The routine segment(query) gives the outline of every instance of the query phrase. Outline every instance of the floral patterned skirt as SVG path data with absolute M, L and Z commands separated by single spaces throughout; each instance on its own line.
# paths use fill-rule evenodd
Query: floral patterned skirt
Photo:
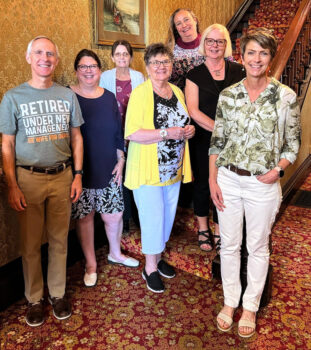
M 111 214 L 120 212 L 124 211 L 124 202 L 123 198 L 122 187 L 120 186 L 111 179 L 108 186 L 102 189 L 90 189 L 84 188 L 79 200 L 72 205 L 72 219 L 81 219 L 86 216 L 94 210 L 101 214 Z

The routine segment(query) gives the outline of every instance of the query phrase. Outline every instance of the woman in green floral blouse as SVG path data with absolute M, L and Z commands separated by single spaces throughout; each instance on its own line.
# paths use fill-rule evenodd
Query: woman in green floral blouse
M 220 228 L 221 244 L 221 271 L 224 294 L 224 306 L 217 318 L 218 329 L 225 332 L 232 328 L 234 310 L 238 307 L 241 294 L 240 271 L 240 251 L 242 239 L 243 216 L 245 215 L 246 222 L 248 258 L 247 269 L 247 278 L 248 284 L 243 296 L 243 311 L 238 326 L 238 332 L 241 337 L 250 337 L 255 333 L 256 317 L 269 266 L 269 237 L 273 223 L 281 202 L 281 190 L 279 180 L 283 175 L 286 168 L 295 161 L 299 150 L 300 136 L 299 109 L 295 92 L 275 79 L 268 76 L 269 66 L 276 52 L 277 44 L 275 39 L 267 29 L 259 28 L 250 31 L 241 38 L 242 61 L 246 71 L 246 78 L 224 90 L 220 95 L 216 113 L 215 127 L 212 136 L 210 150 L 210 176 L 209 180 L 212 200 L 217 208 Z

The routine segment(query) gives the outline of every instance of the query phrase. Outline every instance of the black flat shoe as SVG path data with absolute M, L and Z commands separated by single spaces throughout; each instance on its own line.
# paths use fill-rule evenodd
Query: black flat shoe
M 155 271 L 148 275 L 147 274 L 144 267 L 142 274 L 143 279 L 146 281 L 147 287 L 149 290 L 155 293 L 160 293 L 164 292 L 164 285 L 161 279 L 158 271 Z
M 175 277 L 176 275 L 175 271 L 173 267 L 163 260 L 160 260 L 158 263 L 157 268 L 160 275 L 166 278 L 170 278 L 168 279 Z

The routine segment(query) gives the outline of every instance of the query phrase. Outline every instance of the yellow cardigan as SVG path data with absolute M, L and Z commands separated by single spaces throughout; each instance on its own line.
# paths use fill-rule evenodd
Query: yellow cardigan
M 158 167 L 157 143 L 147 145 L 138 143 L 130 140 L 127 158 L 126 171 L 125 186 L 130 189 L 136 189 L 143 185 L 149 185 L 166 186 L 180 181 L 180 176 L 160 184 L 159 170 Z M 141 84 L 132 91 L 127 108 L 125 128 L 125 138 L 140 129 L 155 129 L 154 124 L 154 101 L 152 84 L 149 78 L 147 81 Z M 183 157 L 182 174 L 182 181 L 185 183 L 192 181 L 192 177 L 188 142 L 186 139 Z M 178 100 L 187 112 L 183 94 L 179 88 L 174 85 L 170 84 L 171 87 Z

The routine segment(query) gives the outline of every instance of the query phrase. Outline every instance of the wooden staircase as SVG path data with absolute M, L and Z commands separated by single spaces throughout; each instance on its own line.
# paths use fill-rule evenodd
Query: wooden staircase
M 310 83 L 311 69 L 311 0 L 302 0 L 299 8 L 280 46 L 279 46 L 277 54 L 273 61 L 270 74 L 293 89 L 297 94 L 301 107 L 304 101 L 306 93 Z
M 311 66 L 311 61 L 310 57 L 311 51 L 311 31 L 310 27 L 311 19 L 311 0 L 245 0 L 235 15 L 229 22 L 227 26 L 231 36 L 233 49 L 233 55 L 236 60 L 240 62 L 240 49 L 239 42 L 240 38 L 244 32 L 252 28 L 263 27 L 269 28 L 278 40 L 278 52 L 272 63 L 270 75 L 274 77 L 290 87 L 297 93 L 299 103 L 302 106 L 307 90 L 310 84 Z
M 267 27 L 272 30 L 277 37 L 279 45 L 277 54 L 273 61 L 270 74 L 292 88 L 298 94 L 300 103 L 303 103 L 305 93 L 310 83 L 311 27 L 311 20 L 310 16 L 311 0 L 288 0 L 284 1 L 276 0 L 246 0 L 227 26 L 233 40 L 233 46 L 237 51 L 239 47 L 239 39 L 244 31 L 252 27 L 264 26 L 262 18 L 267 18 Z M 177 213 L 173 231 L 165 252 L 165 257 L 173 266 L 203 278 L 208 279 L 212 278 L 212 262 L 216 252 L 207 253 L 200 250 L 197 239 L 197 226 L 192 209 L 179 209 Z M 122 248 L 135 256 L 141 255 L 140 229 L 132 225 L 129 235 L 122 238 Z M 279 20 L 276 14 L 282 17 Z M 214 225 L 210 222 L 212 229 Z

